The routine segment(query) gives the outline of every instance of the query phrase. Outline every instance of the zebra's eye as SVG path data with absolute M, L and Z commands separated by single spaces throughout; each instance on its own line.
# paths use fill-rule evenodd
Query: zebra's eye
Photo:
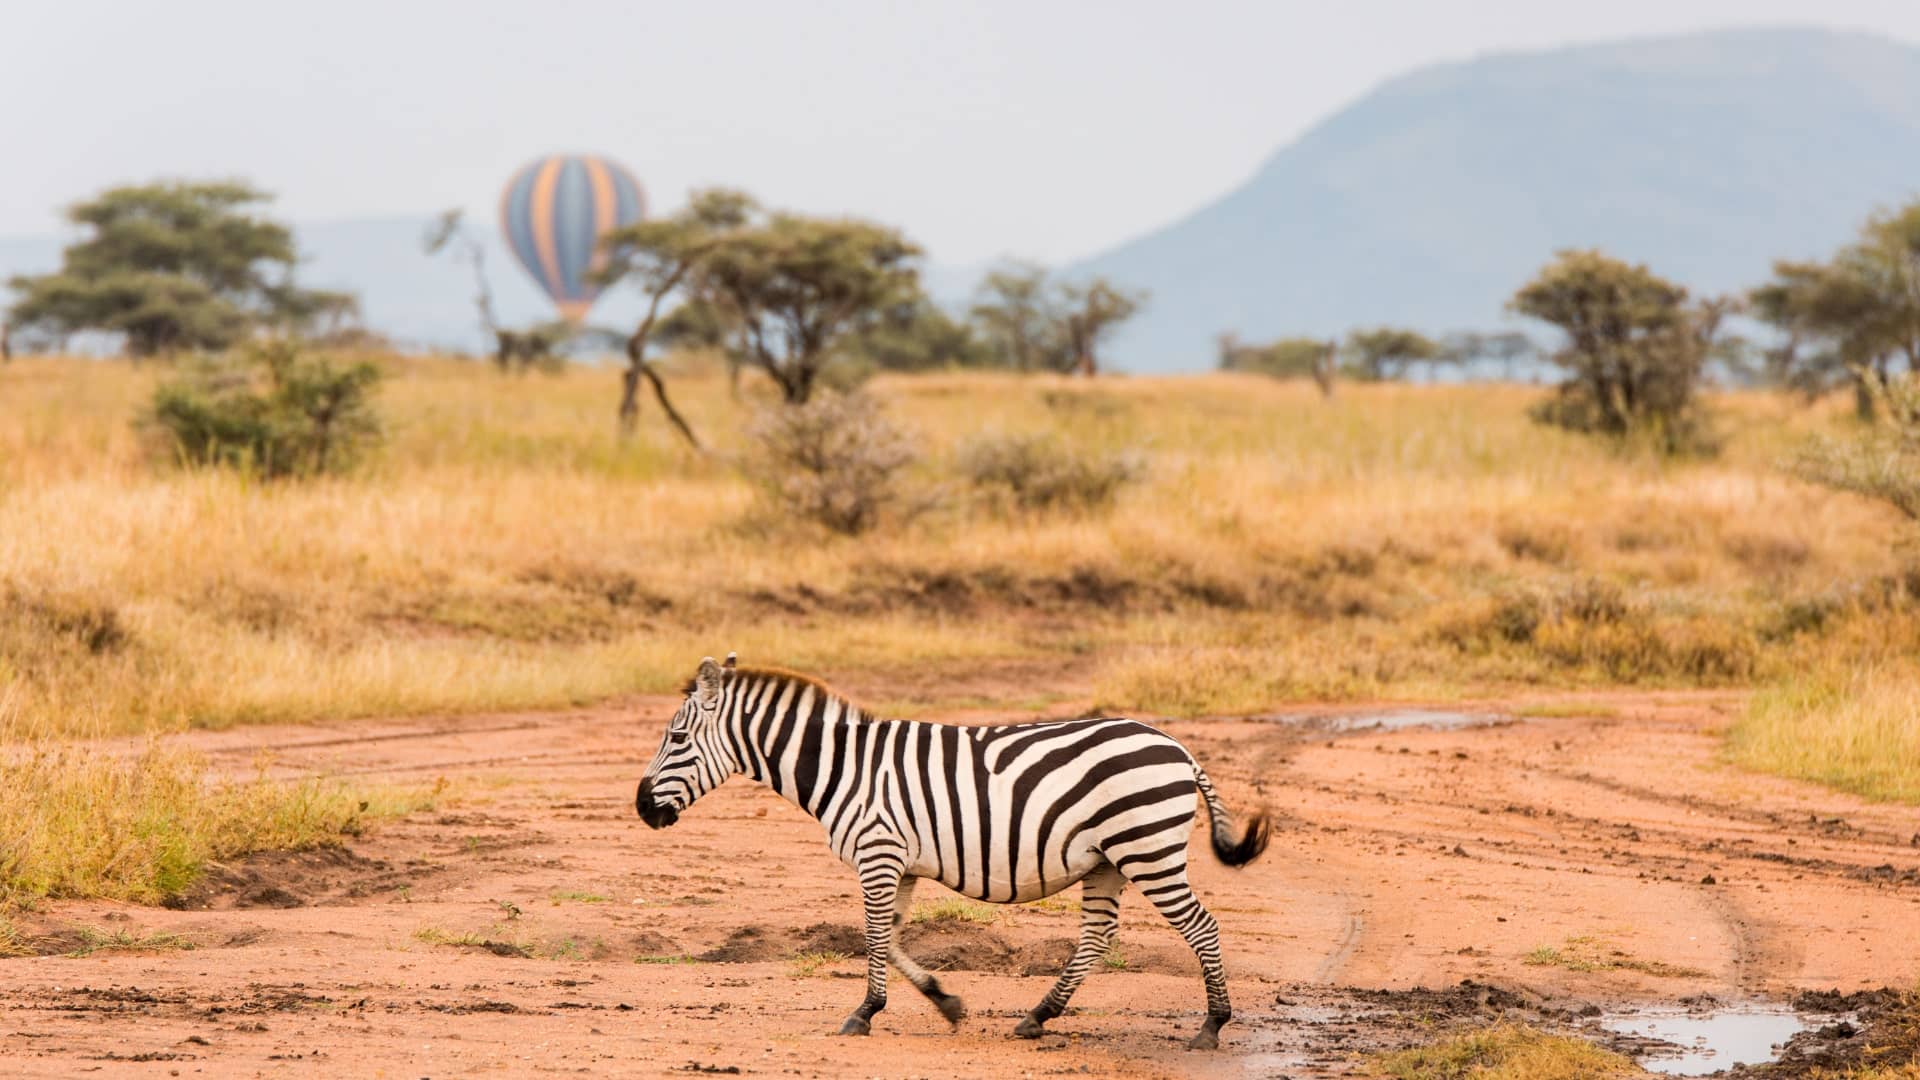
M 688 737 L 688 732 L 684 730 L 676 729 L 668 733 L 669 742 L 676 744 L 680 744 L 686 742 Z

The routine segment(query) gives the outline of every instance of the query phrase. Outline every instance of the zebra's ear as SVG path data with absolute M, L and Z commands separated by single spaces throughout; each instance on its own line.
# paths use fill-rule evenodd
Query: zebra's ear
M 711 656 L 703 658 L 696 675 L 695 682 L 697 695 L 704 700 L 711 701 L 719 695 L 723 673 L 719 664 Z
M 727 655 L 723 665 L 723 669 L 730 672 L 735 669 L 737 661 L 737 653 L 730 651 Z

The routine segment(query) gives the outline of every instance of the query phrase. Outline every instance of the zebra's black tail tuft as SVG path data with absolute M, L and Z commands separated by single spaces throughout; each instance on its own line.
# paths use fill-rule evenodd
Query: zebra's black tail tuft
M 1240 839 L 1236 843 L 1228 830 L 1226 822 L 1216 818 L 1211 837 L 1212 847 L 1219 860 L 1229 866 L 1243 866 L 1253 861 L 1267 848 L 1270 839 L 1271 823 L 1269 815 L 1264 811 L 1254 815 Z
M 1236 840 L 1233 834 L 1230 816 L 1205 772 L 1195 763 L 1193 767 L 1199 792 L 1207 807 L 1211 823 L 1210 834 L 1211 844 L 1216 855 L 1224 864 L 1237 867 L 1249 864 L 1267 848 L 1271 832 L 1271 816 L 1263 809 L 1251 818 L 1244 833 Z

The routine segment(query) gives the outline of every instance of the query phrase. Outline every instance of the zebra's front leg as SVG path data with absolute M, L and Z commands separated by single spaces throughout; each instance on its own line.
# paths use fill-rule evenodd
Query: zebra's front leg
M 886 1007 L 887 968 L 892 947 L 896 900 L 901 886 L 901 871 L 898 863 L 889 861 L 865 866 L 860 870 L 865 914 L 865 945 L 868 969 L 866 997 L 837 1032 L 842 1035 L 868 1035 L 871 1018 Z
M 904 952 L 899 936 L 910 912 L 913 893 L 919 879 L 914 876 L 905 876 L 902 881 L 896 896 L 890 943 L 890 957 L 893 963 L 936 1007 L 944 1018 L 955 1027 L 968 1015 L 960 997 L 946 992 L 936 977 L 921 966 Z
M 1092 966 L 1108 953 L 1116 929 L 1119 897 L 1125 886 L 1125 880 L 1111 863 L 1105 863 L 1083 879 L 1082 911 L 1083 916 L 1080 934 L 1073 954 L 1058 980 L 1043 999 L 1016 1027 L 1015 1035 L 1025 1038 L 1037 1038 L 1044 1033 L 1044 1024 L 1062 1013 L 1071 997 Z

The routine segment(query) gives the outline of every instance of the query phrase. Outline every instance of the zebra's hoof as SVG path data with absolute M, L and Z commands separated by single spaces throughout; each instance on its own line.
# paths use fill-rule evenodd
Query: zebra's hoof
M 856 1016 L 847 1019 L 836 1034 L 844 1036 L 866 1036 L 870 1034 L 870 1021 Z
M 1221 1024 L 1210 1017 L 1202 1028 L 1186 1045 L 1189 1050 L 1214 1050 L 1219 1048 L 1219 1042 L 1217 1033 Z
M 948 994 L 934 1000 L 936 1007 L 942 1016 L 951 1024 L 956 1026 L 968 1015 L 962 999 L 955 995 Z
M 1014 1032 L 1017 1037 L 1028 1039 L 1036 1039 L 1041 1037 L 1045 1032 L 1042 1021 L 1029 1014 L 1019 1023 Z

